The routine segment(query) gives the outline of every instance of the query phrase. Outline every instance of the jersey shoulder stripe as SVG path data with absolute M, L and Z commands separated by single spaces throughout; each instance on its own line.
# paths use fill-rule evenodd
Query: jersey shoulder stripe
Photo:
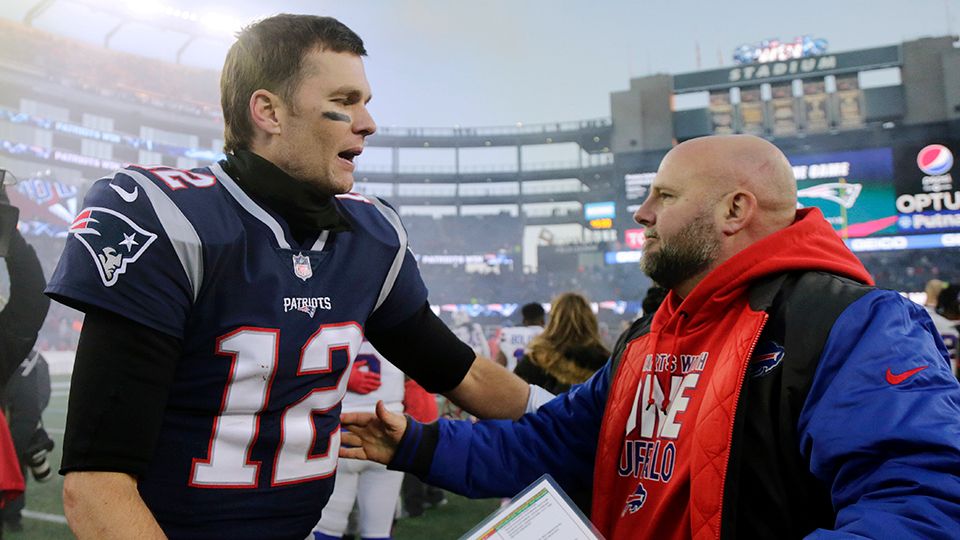
M 166 236 L 168 237 L 190 283 L 194 301 L 196 300 L 203 282 L 204 271 L 203 262 L 203 245 L 197 230 L 180 208 L 156 182 L 161 181 L 157 176 L 150 174 L 149 170 L 136 167 L 129 167 L 115 173 L 109 184 L 126 203 L 141 193 L 149 202 Z M 125 176 L 136 182 L 133 191 L 127 190 L 124 195 L 121 176 Z

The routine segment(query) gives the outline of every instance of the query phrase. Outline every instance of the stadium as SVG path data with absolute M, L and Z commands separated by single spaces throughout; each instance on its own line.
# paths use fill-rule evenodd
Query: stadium
M 625 90 L 610 90 L 609 116 L 504 125 L 379 127 L 356 165 L 354 192 L 389 200 L 403 220 L 435 313 L 450 324 L 463 313 L 479 324 L 495 349 L 500 328 L 519 324 L 519 307 L 528 302 L 544 303 L 562 291 L 578 291 L 591 300 L 608 346 L 642 312 L 641 302 L 653 282 L 637 269 L 645 238 L 632 216 L 647 195 L 661 159 L 677 143 L 707 135 L 745 133 L 767 138 L 786 153 L 797 177 L 801 207 L 818 207 L 882 287 L 896 290 L 923 304 L 928 280 L 960 281 L 960 188 L 954 181 L 960 149 L 960 49 L 957 36 L 941 35 L 835 52 L 822 40 L 768 41 L 741 46 L 722 68 L 634 76 Z M 178 63 L 191 41 L 208 39 L 203 30 L 183 31 L 185 12 L 157 15 L 158 25 L 189 36 L 165 61 L 112 49 L 109 42 L 128 17 L 110 7 L 77 1 L 85 10 L 108 15 L 121 22 L 102 34 L 100 45 L 45 30 L 35 21 L 72 13 L 59 1 L 45 1 L 0 17 L 0 169 L 17 182 L 7 188 L 12 203 L 20 209 L 19 230 L 38 253 L 47 277 L 53 272 L 83 198 L 93 182 L 128 164 L 147 164 L 185 171 L 222 159 L 223 131 L 217 71 Z M 38 341 L 54 372 L 54 398 L 45 420 L 60 446 L 72 358 L 82 326 L 83 314 L 54 302 Z M 60 506 L 58 481 L 31 487 L 25 532 L 12 538 L 70 538 Z M 395 538 L 457 537 L 495 508 L 495 501 L 470 502 L 457 498 L 459 517 L 443 517 L 435 530 L 421 523 L 401 525 Z

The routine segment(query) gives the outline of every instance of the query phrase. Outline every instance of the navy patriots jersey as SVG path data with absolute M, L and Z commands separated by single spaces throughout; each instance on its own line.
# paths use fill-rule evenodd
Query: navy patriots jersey
M 74 303 L 106 309 L 182 340 L 183 348 L 152 463 L 138 481 L 141 495 L 169 537 L 302 538 L 309 534 L 332 490 L 339 446 L 339 415 L 350 366 L 361 345 L 367 322 L 387 329 L 411 316 L 426 303 L 426 292 L 397 213 L 378 199 L 352 194 L 337 196 L 334 203 L 351 224 L 349 232 L 326 232 L 298 247 L 282 219 L 247 196 L 218 164 L 194 171 L 130 167 L 97 182 L 86 196 L 85 207 L 72 224 L 65 251 L 46 291 Z

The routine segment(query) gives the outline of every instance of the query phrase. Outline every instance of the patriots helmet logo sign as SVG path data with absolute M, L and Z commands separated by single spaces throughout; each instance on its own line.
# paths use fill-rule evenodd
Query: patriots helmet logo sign
M 293 265 L 294 273 L 296 276 L 304 281 L 308 280 L 313 274 L 309 256 L 305 256 L 301 253 L 293 255 Z
M 156 239 L 157 235 L 146 230 L 136 224 L 123 214 L 111 209 L 98 207 L 89 207 L 80 212 L 67 231 L 84 245 L 94 260 L 104 285 L 110 287 L 116 283 L 120 275 L 124 273 L 129 265 L 136 261 Z
M 757 378 L 765 376 L 782 363 L 785 349 L 780 345 L 773 341 L 767 341 L 757 345 L 749 366 L 749 374 L 751 378 Z
M 647 492 L 642 483 L 638 483 L 637 487 L 633 493 L 627 497 L 625 506 L 621 514 L 624 515 L 628 512 L 632 514 L 636 512 L 643 507 L 647 497 Z

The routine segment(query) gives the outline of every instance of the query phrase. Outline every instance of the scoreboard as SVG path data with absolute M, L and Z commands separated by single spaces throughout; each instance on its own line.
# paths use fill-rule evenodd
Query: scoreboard
M 959 175 L 960 136 L 902 137 L 891 136 L 886 143 L 872 147 L 830 150 L 786 151 L 797 181 L 799 207 L 818 207 L 837 232 L 854 250 L 899 249 L 953 247 L 960 245 L 960 188 L 953 174 Z M 631 164 L 625 164 L 623 188 L 618 204 L 624 208 L 616 213 L 623 218 L 616 223 L 624 233 L 624 243 L 635 249 L 637 232 L 628 218 L 647 195 L 662 154 L 656 154 Z

